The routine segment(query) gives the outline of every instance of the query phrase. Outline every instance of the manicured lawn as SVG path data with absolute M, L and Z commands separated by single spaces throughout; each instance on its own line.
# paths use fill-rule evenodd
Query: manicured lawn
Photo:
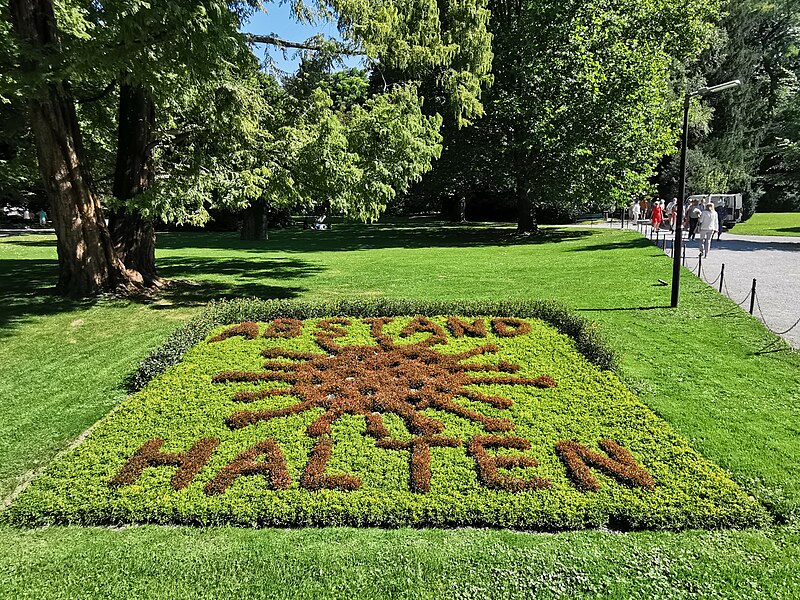
M 736 234 L 751 235 L 778 236 L 800 236 L 800 212 L 792 213 L 756 213 L 745 222 L 735 225 L 731 231 Z
M 158 302 L 150 305 L 112 300 L 81 304 L 40 295 L 54 275 L 55 252 L 50 239 L 36 237 L 0 239 L 0 291 L 2 295 L 0 361 L 0 468 L 6 494 L 23 472 L 52 460 L 53 453 L 124 398 L 120 383 L 142 357 L 203 301 L 220 295 L 319 298 L 381 295 L 433 299 L 551 298 L 563 301 L 598 323 L 622 356 L 620 374 L 645 402 L 708 458 L 726 469 L 743 488 L 767 505 L 781 521 L 797 521 L 800 501 L 800 359 L 795 351 L 757 352 L 772 349 L 773 338 L 758 322 L 691 276 L 685 276 L 679 310 L 668 310 L 669 290 L 656 282 L 670 277 L 670 260 L 632 232 L 612 230 L 552 230 L 540 240 L 517 240 L 505 229 L 478 227 L 433 227 L 411 221 L 397 225 L 343 226 L 328 232 L 277 231 L 269 242 L 241 243 L 231 234 L 161 235 L 159 259 L 164 276 L 203 282 L 201 286 L 178 286 Z M 222 593 L 270 590 L 305 573 L 305 587 L 291 587 L 297 594 L 318 584 L 320 595 L 344 595 L 348 585 L 364 598 L 376 589 L 398 597 L 413 597 L 412 588 L 453 591 L 460 597 L 504 597 L 494 591 L 494 580 L 538 583 L 543 595 L 572 590 L 585 596 L 608 589 L 622 597 L 657 589 L 659 597 L 690 597 L 693 592 L 726 597 L 797 597 L 789 569 L 800 569 L 797 532 L 790 526 L 768 531 L 614 535 L 586 532 L 549 536 L 480 531 L 462 532 L 320 530 L 299 532 L 138 528 L 120 532 L 58 527 L 42 531 L 0 529 L 4 558 L 0 563 L 0 590 L 10 597 L 35 596 L 39 586 L 51 585 L 52 597 L 88 597 L 95 584 L 117 598 L 174 584 L 188 596 L 211 596 L 220 576 Z
M 800 531 L 791 529 L 671 533 L 659 532 L 614 533 L 595 531 L 573 532 L 554 535 L 485 530 L 395 530 L 339 528 L 284 530 L 165 528 L 148 526 L 117 530 L 68 527 L 27 530 L 0 529 L 0 595 L 17 600 L 67 600 L 103 598 L 278 598 L 282 599 L 339 598 L 371 600 L 385 598 L 499 600 L 514 598 L 606 598 L 625 600 L 642 598 L 751 600 L 755 598 L 792 600 L 799 597 Z

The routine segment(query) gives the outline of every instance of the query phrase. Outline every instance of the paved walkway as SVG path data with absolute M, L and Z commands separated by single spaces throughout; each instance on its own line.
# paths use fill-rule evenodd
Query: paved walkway
M 716 281 L 713 286 L 718 289 L 718 279 L 723 263 L 725 267 L 723 292 L 735 302 L 740 303 L 744 310 L 749 310 L 749 293 L 756 278 L 756 303 L 753 314 L 760 318 L 773 332 L 781 333 L 792 327 L 800 318 L 800 237 L 750 236 L 724 232 L 719 240 L 714 239 L 708 257 L 702 260 L 702 278 L 710 283 Z M 698 264 L 699 246 L 696 241 L 688 241 L 685 266 L 696 273 Z M 794 347 L 800 349 L 800 324 L 781 336 Z M 670 253 L 672 235 L 667 231 L 669 241 L 666 245 L 666 253 Z M 649 235 L 649 228 L 641 227 L 642 235 Z
M 800 237 L 754 236 L 738 235 L 731 233 L 723 233 L 720 239 L 713 241 L 708 257 L 702 261 L 703 278 L 710 282 L 718 277 L 722 264 L 726 265 L 723 292 L 737 302 L 743 301 L 751 291 L 753 279 L 756 279 L 756 303 L 754 314 L 763 320 L 772 331 L 779 333 L 788 329 L 800 319 Z M 800 324 L 783 336 L 794 348 L 800 348 Z M 700 251 L 695 251 L 696 246 L 690 241 L 687 247 L 687 267 L 695 264 Z M 749 299 L 744 305 L 745 310 L 749 310 Z

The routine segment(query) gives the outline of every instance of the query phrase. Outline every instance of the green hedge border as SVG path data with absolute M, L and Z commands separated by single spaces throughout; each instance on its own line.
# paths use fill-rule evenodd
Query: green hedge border
M 588 360 L 602 369 L 613 371 L 616 367 L 616 357 L 601 335 L 596 324 L 573 313 L 560 303 L 553 301 L 434 301 L 378 298 L 372 299 L 311 302 L 292 300 L 276 300 L 244 299 L 211 301 L 201 313 L 173 332 L 161 346 L 146 357 L 136 372 L 129 377 L 126 383 L 130 392 L 139 391 L 151 380 L 181 361 L 186 352 L 204 339 L 217 326 L 247 321 L 264 322 L 279 317 L 305 319 L 336 316 L 347 317 L 411 316 L 421 314 L 429 316 L 442 315 L 537 318 L 548 323 L 575 341 L 576 347 Z

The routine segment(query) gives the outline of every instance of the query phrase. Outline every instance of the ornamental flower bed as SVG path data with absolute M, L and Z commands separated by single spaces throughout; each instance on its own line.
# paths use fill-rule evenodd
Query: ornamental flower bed
M 214 327 L 174 365 L 109 415 L 81 445 L 54 463 L 9 509 L 10 520 L 23 524 L 73 523 L 102 524 L 135 522 L 264 525 L 482 525 L 547 530 L 607 526 L 618 528 L 679 528 L 759 525 L 767 513 L 717 467 L 702 457 L 640 401 L 610 371 L 599 368 L 578 351 L 575 341 L 544 321 L 531 317 L 458 315 L 374 316 L 340 315 L 301 319 L 289 314 L 261 322 L 249 320 Z

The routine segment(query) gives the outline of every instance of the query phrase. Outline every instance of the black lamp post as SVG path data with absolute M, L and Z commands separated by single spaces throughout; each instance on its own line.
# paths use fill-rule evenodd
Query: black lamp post
M 676 308 L 678 304 L 680 277 L 682 238 L 682 223 L 684 212 L 684 202 L 686 182 L 686 167 L 688 136 L 688 118 L 690 102 L 693 97 L 709 95 L 737 87 L 741 85 L 741 80 L 733 80 L 711 87 L 704 87 L 696 91 L 685 94 L 684 100 L 683 127 L 681 141 L 681 149 L 677 211 L 675 230 L 671 299 L 671 307 Z

